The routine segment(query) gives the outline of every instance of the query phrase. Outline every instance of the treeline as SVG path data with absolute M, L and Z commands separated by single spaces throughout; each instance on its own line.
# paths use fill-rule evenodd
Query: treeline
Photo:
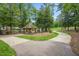
M 4 4 L 5 3 L 1 4 L 0 5 L 0 29 L 3 28 L 5 28 L 6 26 L 6 30 L 7 32 L 7 27 L 11 27 L 10 28 L 10 34 L 12 32 L 12 28 L 15 27 L 19 27 L 21 32 L 21 30 L 22 30 L 24 26 L 26 26 L 29 22 L 30 21 L 34 21 L 34 23 L 39 29 L 40 27 L 42 31 L 48 31 L 49 28 L 51 28 L 51 24 L 53 23 L 53 18 L 52 14 L 53 8 L 53 4 L 43 4 L 39 10 L 36 9 L 33 5 L 29 3 L 25 4 L 21 3 L 8 3 Z
M 61 24 L 62 22 L 62 27 L 64 27 L 64 29 L 69 30 L 70 30 L 71 26 L 72 28 L 73 26 L 75 31 L 79 31 L 79 4 L 75 3 L 70 4 L 72 3 L 69 3 L 65 4 L 59 4 L 58 6 L 58 10 L 62 11 L 61 12 L 60 16 L 62 17 L 60 21 Z
M 7 32 L 7 27 L 10 27 L 10 32 L 12 32 L 12 27 L 17 27 L 21 28 L 26 25 L 28 18 L 29 20 L 28 15 L 30 18 L 29 14 L 30 16 L 30 11 L 32 7 L 31 4 L 14 4 L 8 3 L 10 4 L 0 4 L 0 25 L 2 29 L 3 27 L 3 30 L 6 26 L 6 30 Z
M 51 32 L 50 28 L 52 27 L 53 23 L 53 4 L 44 4 L 44 6 L 43 4 L 37 14 L 37 17 L 36 22 L 35 22 L 38 28 L 42 28 L 40 29 L 44 32 L 45 31 L 50 31 Z

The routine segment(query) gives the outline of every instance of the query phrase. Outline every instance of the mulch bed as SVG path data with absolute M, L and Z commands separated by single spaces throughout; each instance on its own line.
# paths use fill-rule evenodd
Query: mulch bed
M 71 45 L 72 50 L 75 54 L 79 55 L 79 32 L 72 31 L 74 32 L 69 32 L 69 33 L 72 37 L 70 45 Z
M 38 36 L 47 36 L 51 34 L 48 32 L 41 32 L 39 33 L 29 33 L 31 34 L 26 33 L 27 35 Z
M 43 33 L 38 33 L 32 35 L 34 36 L 46 36 L 51 34 L 49 32 L 45 32 Z

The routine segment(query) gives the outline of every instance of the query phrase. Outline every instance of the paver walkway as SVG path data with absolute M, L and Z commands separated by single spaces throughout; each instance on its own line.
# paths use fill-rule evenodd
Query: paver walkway
M 57 32 L 60 34 L 58 36 L 54 38 L 47 41 L 33 41 L 20 38 L 16 38 L 15 36 L 6 37 L 2 37 L 2 41 L 3 40 L 13 47 L 15 50 L 18 56 L 75 56 L 75 55 L 72 51 L 70 45 L 69 45 L 71 38 L 68 34 Z

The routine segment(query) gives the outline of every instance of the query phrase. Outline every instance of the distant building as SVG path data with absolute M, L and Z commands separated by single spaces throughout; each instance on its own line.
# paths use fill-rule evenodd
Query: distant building
M 25 33 L 32 33 L 37 32 L 37 27 L 31 22 L 30 22 L 24 27 L 23 28 Z

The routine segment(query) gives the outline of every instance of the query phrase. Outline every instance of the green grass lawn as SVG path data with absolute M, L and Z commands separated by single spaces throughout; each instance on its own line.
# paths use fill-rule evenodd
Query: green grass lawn
M 61 27 L 55 27 L 53 28 L 50 29 L 54 31 L 59 31 L 60 32 L 61 31 Z
M 0 41 L 0 56 L 15 56 L 16 54 L 16 52 L 7 44 L 1 40 Z
M 49 34 L 51 35 L 43 36 L 38 36 L 26 35 L 18 36 L 16 37 L 27 39 L 39 41 L 43 41 L 48 40 L 57 36 L 59 34 L 54 32 L 52 33 Z

